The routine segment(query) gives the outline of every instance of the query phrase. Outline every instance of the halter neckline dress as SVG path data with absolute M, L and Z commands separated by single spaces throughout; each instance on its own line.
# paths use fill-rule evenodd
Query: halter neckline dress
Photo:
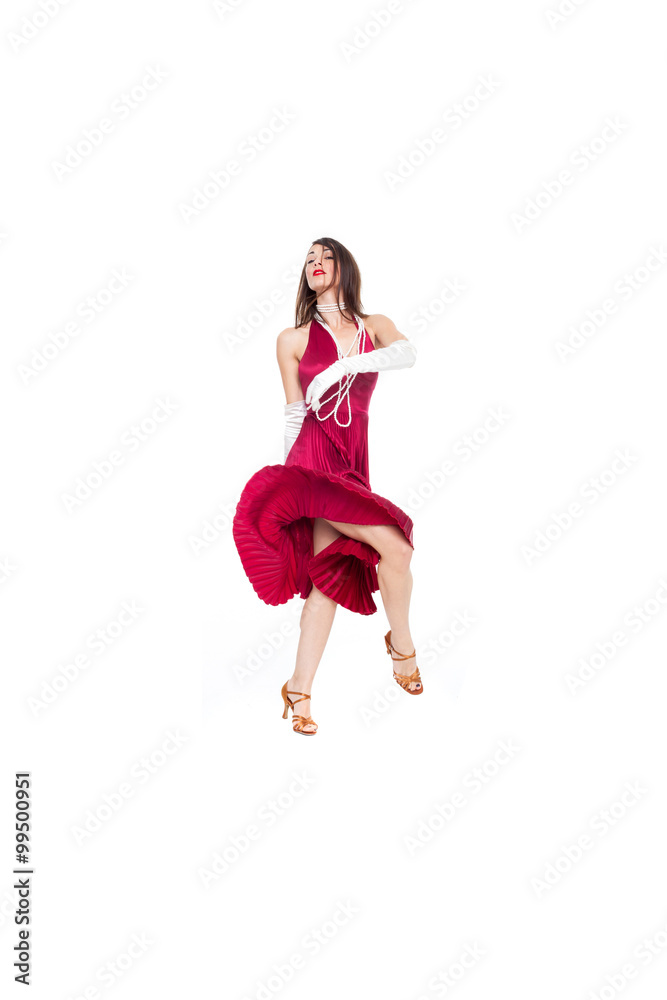
M 368 459 L 368 429 L 369 405 L 379 372 L 363 372 L 357 374 L 349 390 L 350 426 L 340 426 L 332 416 L 322 420 L 309 408 L 284 464 L 264 466 L 244 486 L 233 517 L 233 537 L 244 569 L 257 595 L 268 605 L 282 605 L 296 595 L 306 599 L 314 585 L 340 605 L 364 616 L 378 611 L 372 594 L 379 589 L 377 574 L 379 554 L 371 545 L 341 534 L 316 555 L 313 551 L 313 518 L 322 517 L 334 521 L 368 525 L 397 524 L 413 548 L 413 520 L 395 504 L 370 490 Z M 304 398 L 311 380 L 338 359 L 338 344 L 332 332 L 315 319 L 311 321 L 307 346 L 299 364 L 299 377 Z M 364 326 L 358 348 L 361 354 L 375 349 Z M 323 417 L 331 412 L 337 397 L 322 404 L 319 414 Z M 343 401 L 338 411 L 340 421 L 348 421 L 348 403 Z M 326 398 L 334 392 L 337 384 L 323 394 Z

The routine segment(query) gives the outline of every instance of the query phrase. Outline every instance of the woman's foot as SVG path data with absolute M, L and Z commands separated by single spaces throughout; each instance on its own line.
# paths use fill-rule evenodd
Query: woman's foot
M 312 682 L 304 681 L 300 681 L 292 677 L 287 683 L 287 691 L 288 697 L 291 701 L 296 702 L 292 710 L 292 717 L 296 714 L 307 718 L 311 716 L 310 707 L 310 697 L 304 698 L 303 695 L 310 694 L 310 686 Z M 317 725 L 313 723 L 306 723 L 301 727 L 304 732 L 317 732 Z M 299 694 L 289 694 L 289 692 L 299 692 Z
M 416 648 L 409 633 L 401 633 L 390 631 L 388 635 L 392 648 L 391 655 L 394 674 L 399 674 L 406 678 L 415 672 L 417 667 L 416 658 Z M 420 680 L 416 679 L 408 683 L 404 681 L 401 685 L 411 693 L 420 693 L 423 686 Z M 406 658 L 402 658 L 412 650 L 414 654 Z M 401 659 L 393 659 L 400 654 Z

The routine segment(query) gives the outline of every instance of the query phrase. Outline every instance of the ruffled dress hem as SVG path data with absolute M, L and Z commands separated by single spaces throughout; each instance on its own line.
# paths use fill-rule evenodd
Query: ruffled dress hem
M 320 517 L 339 522 L 359 524 L 393 524 L 399 527 L 413 548 L 413 523 L 410 517 L 396 505 L 362 485 L 363 476 L 350 470 L 339 475 L 308 467 L 293 464 L 266 466 L 254 474 L 245 486 L 235 512 L 233 523 L 233 536 L 245 571 L 256 593 L 265 603 L 275 606 L 285 603 L 297 594 L 305 600 L 314 585 L 337 603 L 351 611 L 367 616 L 378 610 L 372 596 L 379 588 L 377 576 L 378 552 L 368 544 L 341 534 L 315 556 L 313 552 L 312 518 Z

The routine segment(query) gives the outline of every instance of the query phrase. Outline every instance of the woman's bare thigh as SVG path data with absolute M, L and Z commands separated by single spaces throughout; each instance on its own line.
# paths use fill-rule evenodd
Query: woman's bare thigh
M 335 529 L 330 522 L 320 517 L 313 518 L 313 552 L 315 556 L 339 536 L 341 532 Z
M 316 520 L 324 520 L 326 524 L 333 528 L 339 533 L 366 543 L 374 547 L 381 557 L 405 546 L 411 547 L 402 530 L 396 525 L 371 525 L 332 521 L 325 519 Z

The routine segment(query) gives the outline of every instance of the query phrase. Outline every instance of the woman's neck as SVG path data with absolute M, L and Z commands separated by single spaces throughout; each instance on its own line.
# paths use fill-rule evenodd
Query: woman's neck
M 346 318 L 341 311 L 341 307 L 347 311 L 352 311 L 346 308 L 345 303 L 339 303 L 336 298 L 336 292 L 326 291 L 316 302 L 316 307 L 319 311 L 321 316 L 330 328 L 334 331 L 344 328 L 345 326 L 356 325 L 355 322 Z M 332 305 L 337 307 L 331 310 L 325 309 L 319 310 L 320 306 L 330 306 Z

